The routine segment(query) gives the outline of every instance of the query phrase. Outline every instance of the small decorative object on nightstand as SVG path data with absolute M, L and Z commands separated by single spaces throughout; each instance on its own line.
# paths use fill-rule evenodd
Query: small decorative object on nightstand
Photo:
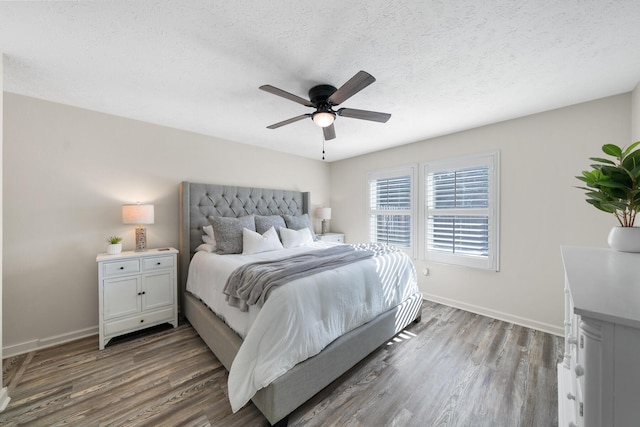
M 322 223 L 321 234 L 328 234 L 329 232 L 329 227 L 328 222 L 331 218 L 331 208 L 321 207 L 316 210 L 316 217 L 322 219 Z
M 137 204 L 128 204 L 122 206 L 122 220 L 123 224 L 133 224 L 137 225 L 135 230 L 136 242 L 136 251 L 141 252 L 146 251 L 147 246 L 146 229 L 141 225 L 154 224 L 154 205 L 148 204 L 143 205 L 138 202 Z
M 325 233 L 321 234 L 318 234 L 317 236 L 319 240 L 327 242 L 333 242 L 344 243 L 344 233 Z
M 107 243 L 109 243 L 107 246 L 107 254 L 112 255 L 118 254 L 121 253 L 122 247 L 122 243 L 121 245 L 122 238 L 118 236 L 112 236 L 106 239 Z
M 110 339 L 128 333 L 164 323 L 168 323 L 178 327 L 177 312 L 177 250 L 173 248 L 150 249 L 145 252 L 126 251 L 117 255 L 99 254 L 96 259 L 98 266 L 99 306 L 99 349 L 103 349 Z

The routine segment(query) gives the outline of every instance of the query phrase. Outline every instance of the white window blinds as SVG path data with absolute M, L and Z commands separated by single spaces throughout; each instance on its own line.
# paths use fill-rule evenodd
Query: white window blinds
M 368 179 L 369 188 L 368 197 L 369 226 L 371 242 L 386 243 L 406 250 L 414 257 L 414 243 L 415 175 L 415 166 L 400 169 L 370 172 Z
M 498 210 L 497 177 L 498 152 L 490 154 L 425 164 L 425 204 L 426 256 L 427 260 L 497 270 L 498 227 L 497 214 Z

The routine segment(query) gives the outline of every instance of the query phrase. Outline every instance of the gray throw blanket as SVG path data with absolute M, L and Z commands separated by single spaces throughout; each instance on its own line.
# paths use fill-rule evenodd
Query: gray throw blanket
M 277 287 L 291 281 L 327 270 L 332 269 L 383 253 L 395 250 L 388 247 L 384 251 L 380 245 L 340 245 L 325 249 L 317 250 L 277 260 L 255 262 L 243 265 L 232 272 L 225 285 L 224 292 L 229 305 L 237 307 L 242 311 L 247 311 L 249 305 L 257 305 L 262 307 L 270 292 Z

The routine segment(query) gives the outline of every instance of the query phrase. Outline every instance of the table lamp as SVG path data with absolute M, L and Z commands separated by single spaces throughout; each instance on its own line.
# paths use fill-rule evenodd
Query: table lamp
M 136 203 L 138 204 L 127 204 L 122 206 L 122 220 L 123 224 L 133 224 L 137 225 L 135 232 L 135 238 L 136 244 L 135 251 L 139 252 L 147 250 L 146 228 L 142 227 L 142 225 L 150 224 L 154 224 L 154 205 Z
M 316 217 L 322 219 L 322 225 L 321 234 L 325 234 L 329 232 L 328 220 L 332 219 L 331 218 L 331 208 L 323 207 L 319 208 L 317 208 L 316 213 Z

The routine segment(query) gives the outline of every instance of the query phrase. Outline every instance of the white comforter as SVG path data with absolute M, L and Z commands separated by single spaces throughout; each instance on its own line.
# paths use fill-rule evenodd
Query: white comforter
M 228 381 L 229 399 L 234 412 L 243 407 L 259 389 L 267 386 L 274 380 L 298 363 L 316 354 L 338 337 L 363 324 L 418 292 L 415 269 L 409 257 L 399 252 L 357 262 L 337 269 L 324 272 L 291 282 L 274 290 L 261 310 L 251 305 L 248 314 L 228 306 L 222 293 L 226 280 L 233 270 L 243 263 L 279 258 L 327 246 L 327 243 L 317 242 L 310 246 L 288 249 L 245 256 L 241 255 L 218 255 L 201 252 L 196 253 L 190 266 L 187 289 L 204 301 L 245 339 L 232 364 Z

